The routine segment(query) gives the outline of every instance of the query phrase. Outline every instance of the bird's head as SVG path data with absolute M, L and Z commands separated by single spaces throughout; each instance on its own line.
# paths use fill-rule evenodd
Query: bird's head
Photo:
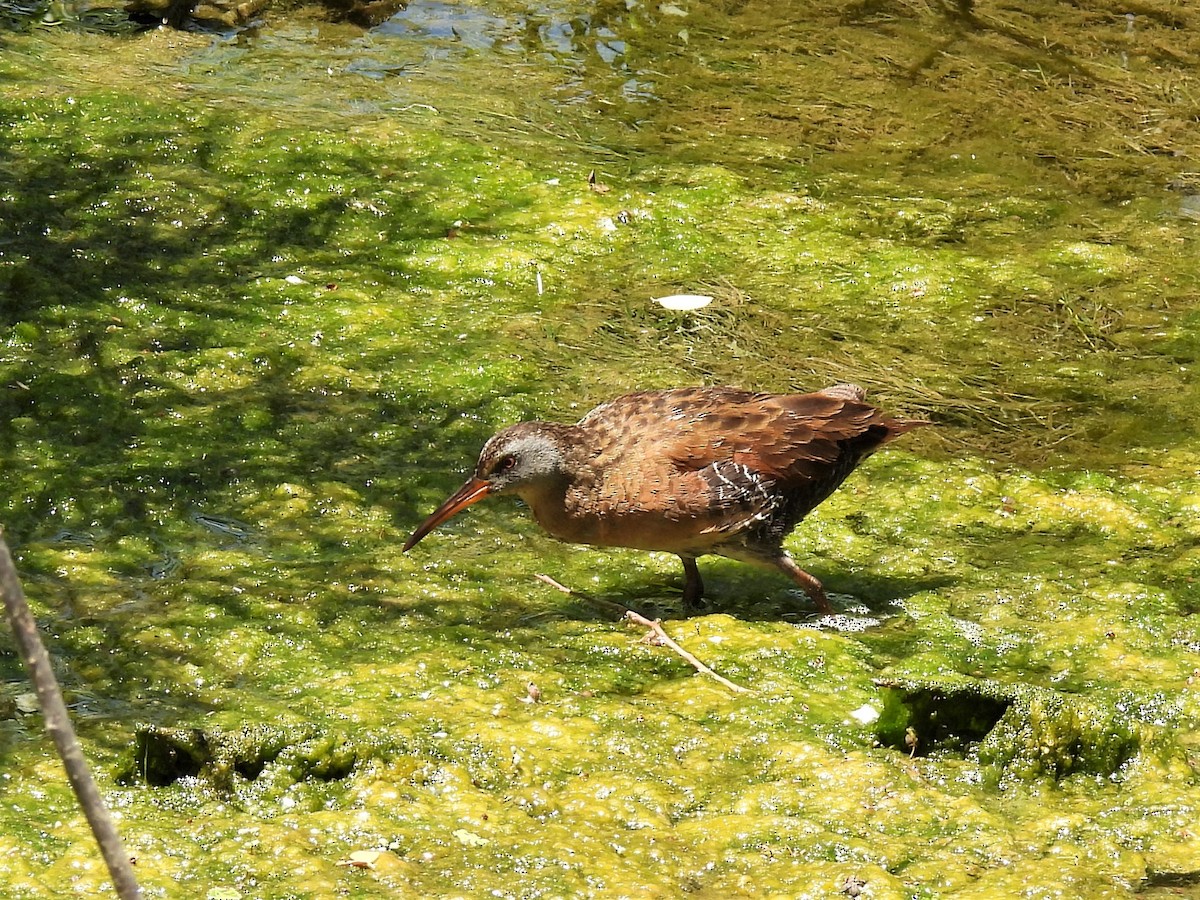
M 509 493 L 524 497 L 545 491 L 567 479 L 564 449 L 556 432 L 562 427 L 539 422 L 523 422 L 508 428 L 491 437 L 481 451 L 474 475 L 429 516 L 413 533 L 403 547 L 404 552 L 409 550 L 438 525 L 487 496 Z

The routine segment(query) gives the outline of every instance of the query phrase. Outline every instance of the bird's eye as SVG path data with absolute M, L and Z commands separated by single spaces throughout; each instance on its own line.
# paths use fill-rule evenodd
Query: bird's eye
M 510 454 L 504 456 L 499 459 L 493 471 L 495 473 L 505 473 L 513 469 L 516 464 L 516 460 L 514 456 Z

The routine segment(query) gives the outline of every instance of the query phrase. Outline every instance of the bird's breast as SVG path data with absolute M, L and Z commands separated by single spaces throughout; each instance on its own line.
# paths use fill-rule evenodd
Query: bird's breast
M 528 497 L 527 502 L 536 521 L 550 535 L 567 542 L 681 553 L 703 553 L 709 547 L 727 540 L 735 519 L 744 520 L 748 511 L 713 503 L 699 480 L 696 485 L 669 479 L 646 479 L 635 485 L 623 482 L 573 486 L 558 496 Z

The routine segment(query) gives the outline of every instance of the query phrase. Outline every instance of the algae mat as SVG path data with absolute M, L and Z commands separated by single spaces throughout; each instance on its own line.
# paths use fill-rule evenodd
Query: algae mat
M 366 34 L 298 10 L 229 36 L 158 31 L 117 38 L 46 29 L 0 36 L 0 405 L 0 514 L 92 760 L 150 897 L 1107 897 L 1197 891 L 1200 467 L 1197 421 L 1197 15 L 1179 4 L 1003 6 L 996 4 L 419 4 Z M 788 541 L 791 552 L 826 583 L 841 614 L 821 620 L 778 576 L 715 559 L 701 562 L 714 604 L 709 614 L 683 618 L 674 557 L 561 547 L 504 502 L 472 510 L 403 556 L 403 538 L 459 481 L 488 434 L 523 417 L 569 420 L 624 389 L 703 383 L 809 390 L 844 378 L 862 383 L 880 405 L 937 423 L 871 460 Z M 7 643 L 0 643 L 0 885 L 13 898 L 102 895 L 106 879 Z M 612 603 L 663 617 L 668 633 L 750 694 L 733 693 L 617 621 Z M 672 313 L 650 300 L 671 292 L 713 295 L 705 309 Z

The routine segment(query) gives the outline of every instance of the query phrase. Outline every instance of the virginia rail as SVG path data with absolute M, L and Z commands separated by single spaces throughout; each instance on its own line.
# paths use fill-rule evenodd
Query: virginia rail
M 780 569 L 806 592 L 823 614 L 833 612 L 819 580 L 800 568 L 782 548 L 782 541 L 805 516 L 832 493 L 868 455 L 905 432 L 928 423 L 892 417 L 864 401 L 865 391 L 856 385 L 838 384 L 815 393 L 774 395 L 719 386 L 630 393 L 595 408 L 575 425 L 525 421 L 498 432 L 483 447 L 473 476 L 415 530 L 402 549 L 407 552 L 438 525 L 488 495 L 516 494 L 529 506 L 537 523 L 554 537 L 568 542 L 670 552 L 680 556 L 685 571 L 684 606 L 694 609 L 704 593 L 696 558 L 707 553 Z

